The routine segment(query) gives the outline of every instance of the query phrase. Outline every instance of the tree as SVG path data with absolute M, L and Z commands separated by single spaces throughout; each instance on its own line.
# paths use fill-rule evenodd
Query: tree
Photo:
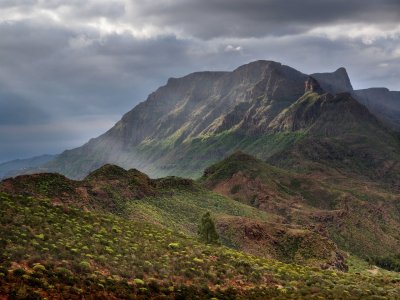
M 199 223 L 198 233 L 200 240 L 206 243 L 207 244 L 219 244 L 219 236 L 216 230 L 214 222 L 211 217 L 210 213 L 208 212 L 202 216 L 200 224 Z

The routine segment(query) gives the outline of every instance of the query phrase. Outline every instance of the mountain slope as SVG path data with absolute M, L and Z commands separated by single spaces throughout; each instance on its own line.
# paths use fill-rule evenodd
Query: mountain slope
M 305 133 L 302 140 L 271 158 L 270 161 L 281 166 L 295 168 L 299 170 L 304 169 L 323 170 L 329 168 L 356 176 L 363 176 L 384 181 L 398 188 L 398 183 L 400 179 L 400 141 L 399 136 L 380 123 L 364 106 L 359 104 L 349 93 L 338 94 L 334 96 L 330 94 L 319 94 L 308 92 L 278 116 L 271 125 L 271 129 L 275 131 L 301 132 Z
M 58 174 L 42 174 L 26 175 L 6 180 L 0 183 L 0 191 L 13 195 L 24 195 L 32 197 L 50 199 L 57 205 L 65 205 L 78 207 L 82 209 L 114 214 L 132 220 L 155 224 L 158 226 L 196 236 L 199 221 L 204 213 L 208 211 L 215 216 L 217 225 L 221 230 L 221 239 L 224 244 L 262 257 L 274 258 L 287 262 L 293 262 L 320 267 L 345 269 L 344 256 L 337 248 L 335 244 L 325 240 L 322 236 L 305 228 L 294 228 L 285 224 L 279 224 L 282 218 L 273 213 L 267 213 L 252 207 L 214 193 L 204 188 L 192 180 L 173 177 L 162 178 L 153 180 L 146 175 L 134 169 L 127 171 L 119 167 L 111 165 L 106 165 L 87 176 L 83 181 L 74 181 Z M 297 249 L 298 255 L 287 256 L 283 254 L 287 245 L 294 237 L 298 241 L 304 241 Z M 255 237 L 248 231 L 250 227 L 264 228 L 264 235 Z M 221 228 L 232 228 L 236 224 L 248 222 L 249 226 L 237 229 L 233 234 Z M 315 248 L 311 248 L 305 241 L 313 239 Z
M 353 95 L 359 102 L 363 104 L 381 120 L 385 122 L 393 127 L 398 130 L 400 129 L 400 92 L 390 91 L 385 88 L 372 88 L 368 89 L 358 90 L 353 91 Z
M 240 202 L 248 204 L 267 212 L 281 216 L 284 222 L 293 225 L 300 225 L 304 228 L 309 228 L 328 237 L 339 245 L 342 249 L 359 256 L 364 257 L 371 255 L 387 255 L 397 252 L 400 246 L 400 215 L 399 204 L 400 198 L 397 192 L 384 189 L 372 182 L 346 178 L 338 179 L 327 178 L 313 174 L 309 175 L 282 170 L 241 152 L 237 152 L 224 160 L 206 169 L 201 181 L 205 186 L 215 191 Z
M 85 298 L 108 299 L 261 299 L 269 298 L 284 299 L 319 297 L 326 299 L 336 298 L 341 299 L 352 297 L 360 299 L 395 298 L 400 292 L 398 285 L 399 278 L 392 273 L 381 275 L 346 273 L 289 265 L 272 260 L 255 257 L 223 247 L 204 245 L 183 234 L 141 221 L 129 220 L 111 214 L 94 211 L 85 211 L 72 206 L 56 205 L 48 200 L 39 200 L 31 197 L 13 196 L 0 193 L 0 243 L 2 250 L 0 254 L 0 297 L 15 299 L 80 299 Z
M 194 73 L 179 79 L 170 79 L 166 86 L 160 88 L 123 117 L 113 128 L 103 135 L 90 141 L 82 147 L 67 151 L 47 166 L 49 171 L 57 171 L 73 178 L 82 178 L 91 171 L 106 163 L 118 164 L 127 168 L 139 168 L 154 177 L 170 174 L 177 174 L 174 164 L 181 154 L 172 152 L 184 152 L 200 139 L 218 135 L 235 126 L 241 126 L 244 133 L 259 132 L 283 109 L 292 103 L 303 94 L 305 81 L 307 76 L 289 67 L 270 61 L 258 61 L 240 67 L 232 72 L 204 72 Z M 265 124 L 260 124 L 258 129 L 239 124 L 244 115 L 248 116 L 248 126 L 254 111 Z M 207 163 L 189 168 L 190 172 L 200 172 Z M 198 162 L 203 160 L 202 153 L 199 153 Z M 222 158 L 219 154 L 213 160 Z M 189 169 L 183 166 L 178 169 Z

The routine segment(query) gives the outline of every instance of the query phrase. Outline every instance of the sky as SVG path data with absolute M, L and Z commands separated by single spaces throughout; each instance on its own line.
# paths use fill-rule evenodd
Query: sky
M 258 59 L 275 60 L 306 73 L 333 71 L 342 66 L 346 68 L 355 88 L 384 87 L 400 91 L 400 0 L 394 0 L 188 0 L 0 0 L 0 162 L 18 158 L 24 158 L 47 153 L 53 154 L 82 145 L 88 140 L 106 131 L 136 104 L 146 99 L 147 95 L 166 83 L 169 77 L 179 77 L 195 71 L 208 70 L 232 70 L 241 65 Z

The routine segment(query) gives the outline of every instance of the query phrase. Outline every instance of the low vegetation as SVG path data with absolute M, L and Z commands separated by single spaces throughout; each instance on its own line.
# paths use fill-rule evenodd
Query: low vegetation
M 267 298 L 284 299 L 336 298 L 373 299 L 395 298 L 400 292 L 399 281 L 392 275 L 378 276 L 359 275 L 286 264 L 273 260 L 259 258 L 219 246 L 205 245 L 184 234 L 152 224 L 130 220 L 107 212 L 85 211 L 77 207 L 56 204 L 49 200 L 22 196 L 13 196 L 2 193 L 0 197 L 0 249 L 0 295 L 8 295 L 14 299 L 35 299 L 61 297 L 67 299 L 80 299 L 84 297 L 136 299 L 146 299 L 152 296 L 161 299 L 232 299 L 263 299 Z

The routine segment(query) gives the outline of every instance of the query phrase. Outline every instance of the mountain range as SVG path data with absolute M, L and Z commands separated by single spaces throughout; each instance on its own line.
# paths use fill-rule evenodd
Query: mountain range
M 352 173 L 364 173 L 367 167 L 370 178 L 381 179 L 382 172 L 394 173 L 384 179 L 397 181 L 399 157 L 397 128 L 400 123 L 399 102 L 399 93 L 381 89 L 354 90 L 345 69 L 341 68 L 332 73 L 304 74 L 292 68 L 273 61 L 255 61 L 230 72 L 196 72 L 180 78 L 170 78 L 167 84 L 149 95 L 146 101 L 140 103 L 104 134 L 75 149 L 65 151 L 54 159 L 40 167 L 44 170 L 61 173 L 71 178 L 82 179 L 92 171 L 107 163 L 115 164 L 125 168 L 136 168 L 154 177 L 177 175 L 195 178 L 201 175 L 203 169 L 237 150 L 242 150 L 259 158 L 281 166 L 291 164 L 296 168 L 305 170 L 318 168 L 318 160 L 323 160 L 332 170 L 338 164 L 345 169 L 347 165 Z M 302 156 L 300 165 L 289 158 L 283 162 L 278 156 L 294 152 Z M 341 156 L 341 161 L 331 162 L 330 157 Z M 306 80 L 312 85 L 306 92 Z

